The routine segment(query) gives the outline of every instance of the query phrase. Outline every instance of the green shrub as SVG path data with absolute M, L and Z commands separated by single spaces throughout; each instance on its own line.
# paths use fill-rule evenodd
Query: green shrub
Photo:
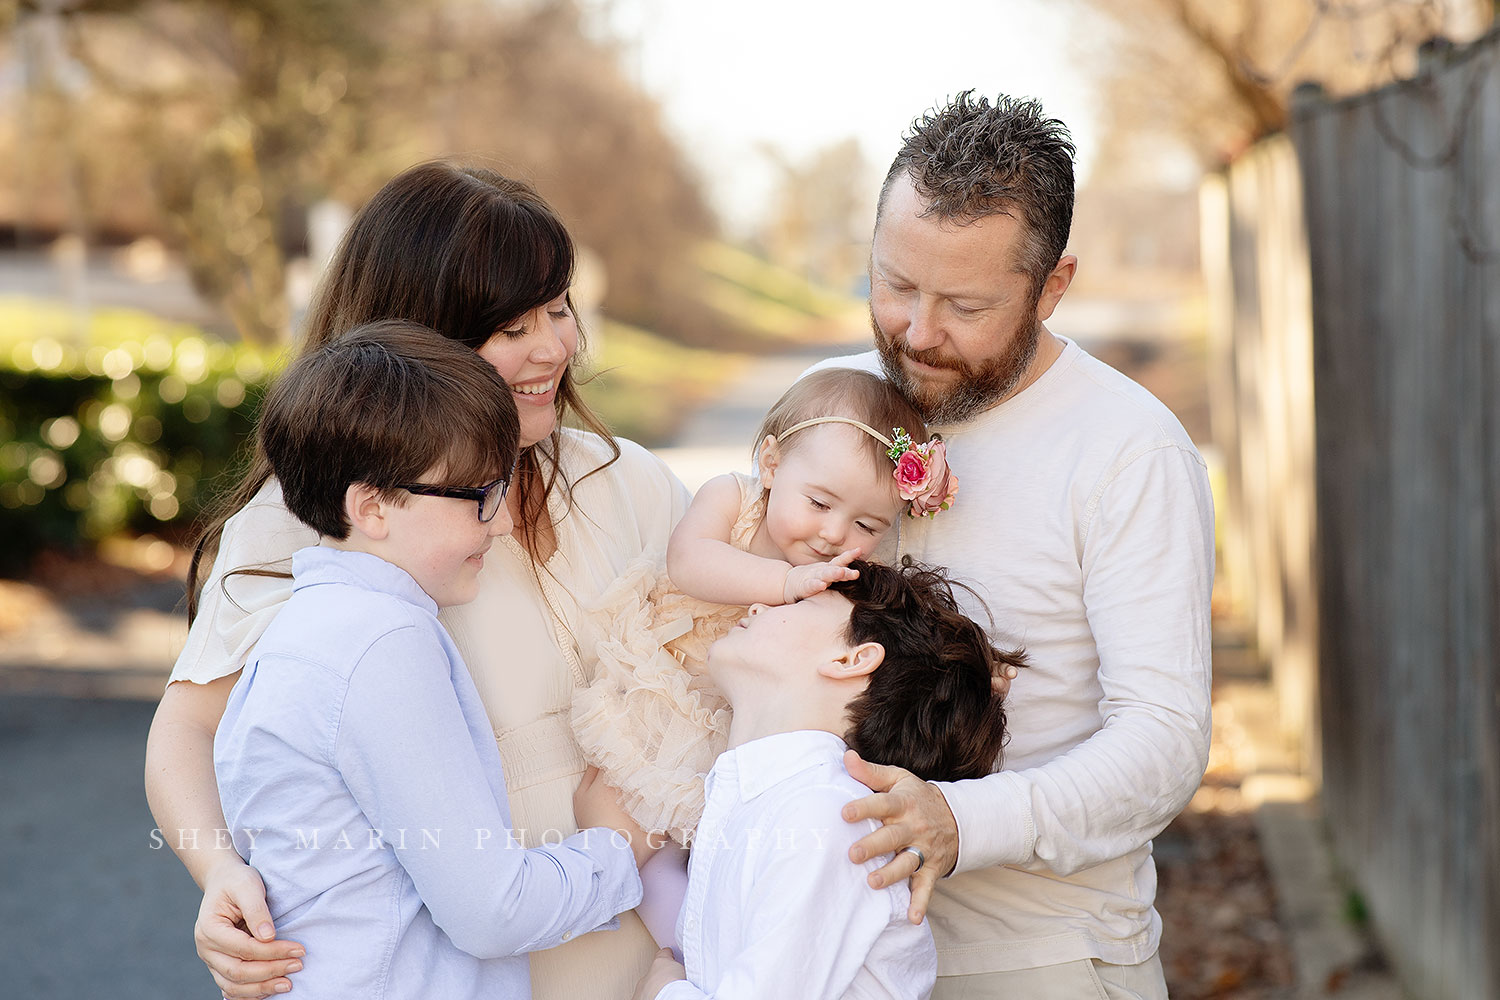
M 43 547 L 87 545 L 121 529 L 178 533 L 199 514 L 215 482 L 239 457 L 252 428 L 255 403 L 279 358 L 245 345 L 222 343 L 192 327 L 128 310 L 96 310 L 80 325 L 70 309 L 23 299 L 0 299 L 0 548 L 0 572 L 16 573 Z

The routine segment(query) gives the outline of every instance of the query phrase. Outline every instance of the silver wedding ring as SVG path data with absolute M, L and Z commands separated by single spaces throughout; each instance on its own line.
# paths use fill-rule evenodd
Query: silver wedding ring
M 907 846 L 901 849 L 900 853 L 910 853 L 915 855 L 917 859 L 917 867 L 913 873 L 920 871 L 925 864 L 925 855 L 919 847 L 913 846 Z

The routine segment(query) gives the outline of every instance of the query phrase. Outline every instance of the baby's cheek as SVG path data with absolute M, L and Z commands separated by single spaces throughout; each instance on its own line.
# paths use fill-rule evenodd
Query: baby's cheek
M 775 547 L 780 550 L 783 558 L 789 558 L 785 550 L 789 543 L 800 536 L 800 527 L 795 517 L 775 502 L 773 492 L 772 499 L 768 504 L 763 524 L 766 535 Z

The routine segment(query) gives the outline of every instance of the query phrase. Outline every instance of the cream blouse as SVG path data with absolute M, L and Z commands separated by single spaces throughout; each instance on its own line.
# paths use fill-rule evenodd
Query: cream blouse
M 492 724 L 501 755 L 516 832 L 528 847 L 576 833 L 571 797 L 585 766 L 570 727 L 569 710 L 574 691 L 592 680 L 594 657 L 580 654 L 579 637 L 584 608 L 608 586 L 630 561 L 646 553 L 662 559 L 669 534 L 686 509 L 689 493 L 659 459 L 631 441 L 619 440 L 621 458 L 601 472 L 582 478 L 608 458 L 607 442 L 587 432 L 564 430 L 560 464 L 572 487 L 573 505 L 557 490 L 550 500 L 558 548 L 543 568 L 534 569 L 518 542 L 508 536 L 498 539 L 481 570 L 479 596 L 469 605 L 445 609 L 440 616 L 466 661 Z M 288 578 L 224 574 L 238 568 L 289 569 L 291 553 L 318 540 L 315 532 L 294 519 L 283 505 L 279 484 L 272 480 L 226 524 L 218 555 L 203 590 L 200 609 L 170 680 L 206 683 L 242 669 L 249 651 L 292 589 Z M 531 958 L 535 1000 L 578 997 L 627 998 L 655 952 L 655 945 L 633 914 L 626 914 L 618 931 L 597 932 Z

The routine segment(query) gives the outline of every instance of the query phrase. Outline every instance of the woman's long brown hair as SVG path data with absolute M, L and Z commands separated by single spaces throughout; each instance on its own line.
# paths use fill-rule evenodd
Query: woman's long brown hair
M 567 292 L 573 277 L 576 250 L 565 227 L 547 203 L 527 184 L 485 168 L 431 161 L 406 170 L 388 182 L 356 215 L 328 267 L 309 311 L 299 350 L 315 349 L 351 328 L 376 320 L 401 319 L 418 322 L 476 350 L 507 324 Z M 557 425 L 548 439 L 522 451 L 513 488 L 518 491 L 520 513 L 514 532 L 535 562 L 536 541 L 551 527 L 548 497 L 561 487 L 571 506 L 573 493 L 558 461 L 564 416 L 607 441 L 612 456 L 582 478 L 603 470 L 619 458 L 620 450 L 606 426 L 583 401 L 570 363 L 560 381 L 556 398 Z M 187 582 L 189 620 L 195 618 L 205 570 L 216 555 L 226 521 L 256 495 L 272 475 L 269 463 L 257 447 L 245 477 L 216 503 L 191 557 Z

